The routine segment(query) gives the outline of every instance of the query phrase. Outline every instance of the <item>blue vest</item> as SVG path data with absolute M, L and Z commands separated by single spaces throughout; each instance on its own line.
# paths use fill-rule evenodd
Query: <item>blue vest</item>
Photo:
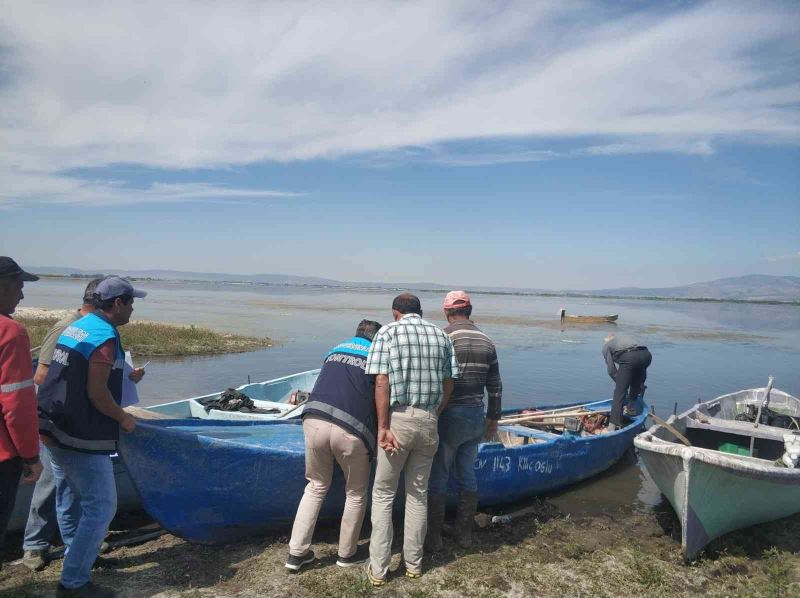
M 361 439 L 369 451 L 370 458 L 374 459 L 376 450 L 377 420 L 374 398 L 374 377 L 365 374 L 366 361 L 371 342 L 363 338 L 355 337 L 334 347 L 326 356 L 318 378 L 303 412 L 303 416 L 312 415 L 331 421 Z
M 108 380 L 108 388 L 117 404 L 121 404 L 124 355 L 117 329 L 102 317 L 96 314 L 89 314 L 67 327 L 58 338 L 46 379 L 38 389 L 39 423 L 40 434 L 49 436 L 61 447 L 88 453 L 109 454 L 116 452 L 119 429 L 117 421 L 99 412 L 90 401 L 87 388 L 90 356 L 105 342 L 114 339 L 116 349 L 115 362 Z

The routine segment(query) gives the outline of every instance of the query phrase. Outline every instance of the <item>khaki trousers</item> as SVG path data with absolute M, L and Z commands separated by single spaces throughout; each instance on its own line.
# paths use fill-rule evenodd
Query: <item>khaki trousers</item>
M 305 439 L 305 474 L 308 481 L 296 515 L 289 544 L 290 555 L 303 556 L 310 547 L 318 516 L 332 480 L 334 460 L 340 465 L 346 481 L 346 500 L 341 522 L 338 555 L 347 558 L 355 553 L 367 505 L 367 492 L 371 470 L 368 450 L 361 439 L 328 420 L 309 415 L 304 418 L 303 424 Z
M 404 527 L 403 556 L 407 570 L 420 573 L 423 554 L 423 545 L 427 529 L 427 506 L 428 484 L 433 458 L 438 448 L 437 415 L 419 408 L 407 407 L 394 407 L 391 411 L 390 429 L 402 448 L 394 454 L 378 449 L 377 465 L 372 497 L 372 531 L 370 545 L 370 564 L 373 574 L 381 578 L 386 576 L 390 562 L 393 536 L 392 507 L 396 494 L 400 473 L 404 473 L 406 501 Z

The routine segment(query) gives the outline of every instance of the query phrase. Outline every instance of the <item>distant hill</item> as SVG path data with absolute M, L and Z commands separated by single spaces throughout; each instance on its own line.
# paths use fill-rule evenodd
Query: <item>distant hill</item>
M 800 301 L 800 277 L 760 275 L 747 275 L 675 287 L 657 288 L 628 287 L 590 290 L 553 290 L 474 286 L 466 289 L 474 292 L 595 296 L 666 298 L 679 299 L 700 299 L 762 301 Z M 116 274 L 128 277 L 178 281 L 199 281 L 279 285 L 422 290 L 449 290 L 451 286 L 427 282 L 404 283 L 366 282 L 347 282 L 331 279 L 281 274 L 234 274 L 164 270 L 130 270 L 108 269 L 103 274 Z M 85 276 L 94 275 L 95 271 L 58 267 L 38 267 L 29 269 L 38 274 L 50 274 L 64 276 L 76 275 Z
M 760 275 L 748 275 L 744 276 L 727 278 L 681 286 L 665 288 L 638 288 L 634 287 L 579 291 L 580 294 L 607 295 L 626 297 L 701 298 L 727 300 L 796 301 L 800 299 L 800 277 Z
M 299 276 L 279 274 L 235 274 L 200 272 L 194 272 L 171 270 L 143 270 L 103 269 L 102 273 L 108 275 L 112 274 L 135 278 L 146 278 L 162 280 L 179 281 L 241 282 L 283 285 L 289 285 L 342 286 L 346 284 L 339 281 L 324 278 Z M 50 267 L 38 267 L 29 269 L 38 274 L 52 274 L 64 276 L 75 275 L 82 276 L 96 274 L 98 270 L 84 270 L 76 268 Z

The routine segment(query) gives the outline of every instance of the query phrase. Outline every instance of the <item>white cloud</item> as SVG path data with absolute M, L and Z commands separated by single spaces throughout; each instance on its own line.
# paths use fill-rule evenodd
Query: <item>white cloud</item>
M 86 180 L 53 174 L 32 173 L 28 174 L 12 173 L 0 174 L 3 184 L 0 188 L 0 208 L 9 208 L 25 203 L 38 202 L 86 205 L 137 204 L 156 202 L 212 201 L 253 200 L 299 197 L 298 193 L 274 190 L 233 188 L 203 183 L 152 183 L 143 188 L 132 187 L 120 181 L 96 180 Z
M 287 161 L 389 151 L 408 146 L 428 147 L 460 140 L 603 136 L 615 141 L 584 150 L 595 155 L 667 150 L 702 155 L 712 151 L 714 140 L 731 138 L 793 143 L 800 141 L 800 90 L 794 58 L 800 48 L 797 4 L 704 3 L 682 10 L 657 9 L 622 15 L 619 8 L 583 2 L 429 3 L 339 2 L 197 2 L 193 0 L 118 2 L 0 2 L 0 188 L 8 176 L 36 176 L 66 192 L 73 183 L 58 172 L 123 163 L 170 169 L 213 168 L 263 161 Z M 446 157 L 452 165 L 488 164 L 505 157 L 489 152 L 483 156 Z M 517 155 L 518 160 L 547 159 L 546 148 Z

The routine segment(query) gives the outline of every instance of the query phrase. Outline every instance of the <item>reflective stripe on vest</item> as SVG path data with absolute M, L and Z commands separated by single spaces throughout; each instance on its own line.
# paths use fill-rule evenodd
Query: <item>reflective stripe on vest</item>
M 9 393 L 24 389 L 30 387 L 34 385 L 33 379 L 29 379 L 21 382 L 14 383 L 8 384 L 0 385 L 0 392 L 5 393 Z

